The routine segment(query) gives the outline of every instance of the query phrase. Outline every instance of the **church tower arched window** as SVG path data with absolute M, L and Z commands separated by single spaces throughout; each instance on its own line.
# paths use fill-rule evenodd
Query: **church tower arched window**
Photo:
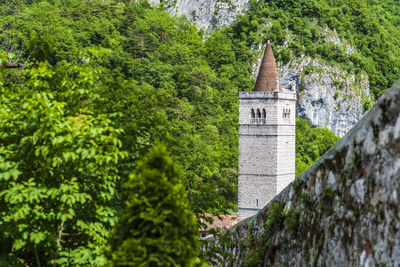
M 266 112 L 264 108 L 262 111 L 262 124 L 266 124 Z
M 261 124 L 261 113 L 259 109 L 257 109 L 257 124 Z
M 254 124 L 255 122 L 255 114 L 254 109 L 251 109 L 251 115 L 250 124 Z

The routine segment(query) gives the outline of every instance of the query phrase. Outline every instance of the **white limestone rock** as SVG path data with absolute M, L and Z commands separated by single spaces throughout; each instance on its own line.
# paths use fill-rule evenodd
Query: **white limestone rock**
M 186 16 L 188 20 L 195 23 L 198 29 L 213 30 L 232 23 L 236 16 L 241 13 L 249 7 L 249 0 L 166 0 L 165 5 L 168 11 L 172 14 L 182 15 Z M 159 4 L 161 0 L 149 0 L 150 3 Z
M 333 131 L 337 135 L 342 137 L 364 116 L 365 112 L 362 104 L 367 98 L 370 102 L 369 85 L 367 76 L 359 75 L 357 82 L 355 75 L 349 75 L 339 68 L 335 66 L 331 66 L 318 60 L 313 60 L 307 57 L 289 63 L 283 66 L 279 67 L 282 86 L 289 89 L 291 81 L 296 81 L 299 95 L 299 99 L 297 109 L 297 117 L 309 119 L 313 126 L 326 127 Z M 305 66 L 311 70 L 310 73 L 305 73 Z

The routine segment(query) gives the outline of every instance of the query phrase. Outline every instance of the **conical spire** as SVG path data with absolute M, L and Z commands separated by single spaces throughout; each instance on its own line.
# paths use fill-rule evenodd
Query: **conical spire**
M 276 91 L 278 82 L 279 92 L 282 92 L 282 89 L 278 73 L 276 66 L 274 57 L 271 45 L 268 39 L 267 45 L 261 64 L 255 86 L 253 91 Z

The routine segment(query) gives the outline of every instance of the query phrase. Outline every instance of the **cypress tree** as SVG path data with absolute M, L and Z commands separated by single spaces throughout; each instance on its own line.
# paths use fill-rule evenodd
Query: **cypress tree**
M 108 256 L 111 266 L 191 266 L 196 258 L 198 249 L 197 237 L 198 237 L 196 221 L 188 203 L 185 191 L 179 179 L 180 174 L 176 165 L 169 156 L 165 147 L 157 143 L 142 160 L 138 162 L 136 169 L 125 186 L 128 195 L 126 205 L 110 238 L 110 250 Z

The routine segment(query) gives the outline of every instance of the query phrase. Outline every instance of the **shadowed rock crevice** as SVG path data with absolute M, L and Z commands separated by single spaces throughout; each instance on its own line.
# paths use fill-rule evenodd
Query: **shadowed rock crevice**
M 398 206 L 400 194 L 400 91 L 398 86 L 393 86 L 355 127 L 317 162 L 287 187 L 256 215 L 243 221 L 225 233 L 224 240 L 212 240 L 210 245 L 215 244 L 224 248 L 225 255 L 221 256 L 219 265 L 232 266 L 370 266 L 377 265 L 398 266 L 400 262 L 400 211 Z

